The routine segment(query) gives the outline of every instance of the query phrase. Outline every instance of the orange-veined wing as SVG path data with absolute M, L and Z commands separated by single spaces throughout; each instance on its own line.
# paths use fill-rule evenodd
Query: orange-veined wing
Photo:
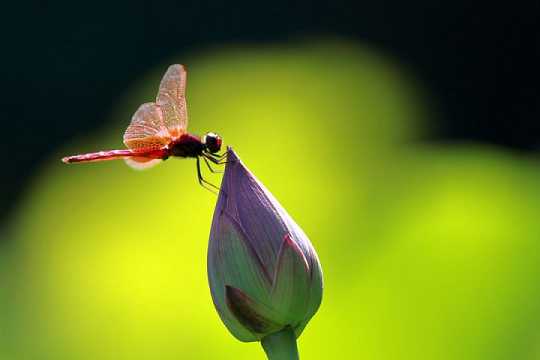
M 187 73 L 183 65 L 176 64 L 170 66 L 163 77 L 160 84 L 158 94 L 156 100 L 156 104 L 160 106 L 162 110 L 164 124 L 173 138 L 177 138 L 186 132 L 188 123 L 185 93 Z
M 124 134 L 124 143 L 129 149 L 142 151 L 149 150 L 154 150 L 159 149 L 168 144 L 171 140 L 171 136 L 164 124 L 162 110 L 154 103 L 145 103 L 140 106 L 133 116 L 130 124 Z

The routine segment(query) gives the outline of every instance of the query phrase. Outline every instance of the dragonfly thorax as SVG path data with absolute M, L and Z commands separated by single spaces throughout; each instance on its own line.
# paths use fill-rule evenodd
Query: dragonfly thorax
M 205 148 L 205 146 L 199 137 L 189 134 L 184 134 L 177 140 L 169 145 L 169 151 L 171 156 L 184 157 L 196 157 L 201 156 Z

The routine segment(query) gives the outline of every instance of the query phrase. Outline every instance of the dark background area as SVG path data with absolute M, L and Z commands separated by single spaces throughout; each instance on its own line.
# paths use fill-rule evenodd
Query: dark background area
M 0 28 L 4 38 L 0 63 L 3 131 L 1 149 L 4 156 L 0 197 L 0 221 L 5 218 L 39 164 L 60 145 L 103 124 L 119 96 L 142 73 L 171 57 L 225 43 L 273 43 L 318 36 L 337 37 L 362 41 L 388 54 L 407 67 L 417 76 L 433 97 L 436 114 L 428 137 L 419 141 L 449 141 L 472 140 L 529 152 L 536 151 L 539 144 L 540 85 L 535 74 L 540 62 L 540 7 L 537 3 L 511 2 L 499 6 L 468 1 L 386 1 L 314 1 L 233 2 L 215 1 L 112 1 L 102 4 L 92 2 L 36 1 L 5 4 Z

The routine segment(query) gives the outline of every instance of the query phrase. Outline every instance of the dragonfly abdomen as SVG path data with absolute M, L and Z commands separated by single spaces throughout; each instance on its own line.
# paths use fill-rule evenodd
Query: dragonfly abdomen
M 134 151 L 127 149 L 125 150 L 115 150 L 103 151 L 71 156 L 65 157 L 61 160 L 65 163 L 92 162 L 95 161 L 100 161 L 111 160 L 129 157 L 134 156 Z

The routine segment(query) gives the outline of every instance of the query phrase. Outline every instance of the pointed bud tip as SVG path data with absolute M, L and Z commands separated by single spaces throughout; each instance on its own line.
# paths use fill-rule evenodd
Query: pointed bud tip
M 228 146 L 227 149 L 227 161 L 234 162 L 236 162 L 240 161 L 240 160 L 235 152 L 231 146 Z

